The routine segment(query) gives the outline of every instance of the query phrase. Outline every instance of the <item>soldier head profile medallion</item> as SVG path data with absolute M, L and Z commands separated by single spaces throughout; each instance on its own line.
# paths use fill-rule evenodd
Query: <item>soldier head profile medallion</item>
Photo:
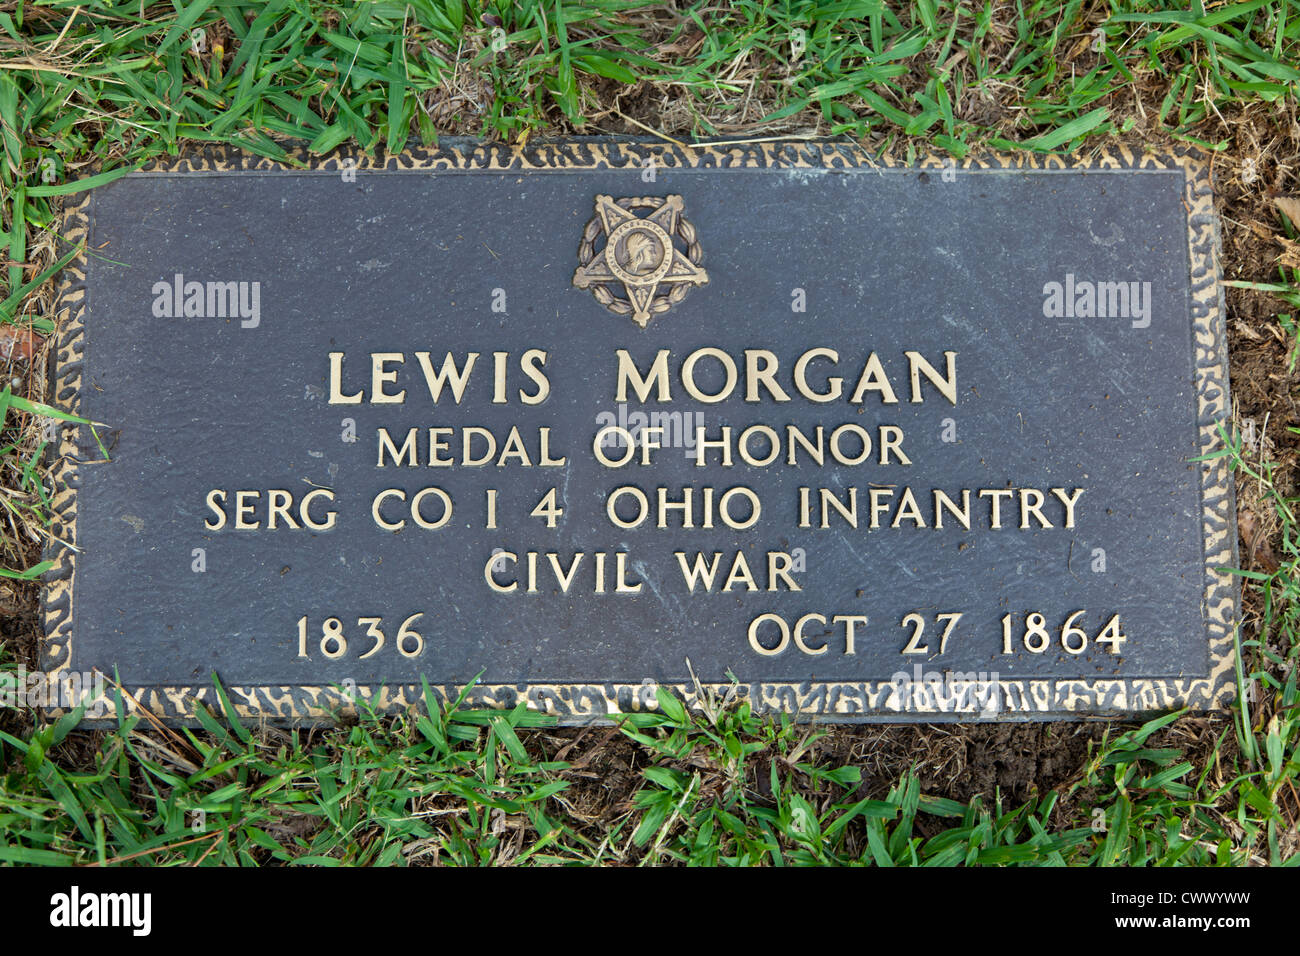
M 707 284 L 709 275 L 700 267 L 702 252 L 693 226 L 681 215 L 684 203 L 681 196 L 626 198 L 596 195 L 595 214 L 585 227 L 578 253 L 580 265 L 573 278 L 574 287 L 591 290 L 597 301 L 613 314 L 630 315 L 644 329 L 652 315 L 664 313 L 683 300 L 691 287 Z M 639 210 L 651 210 L 642 216 Z

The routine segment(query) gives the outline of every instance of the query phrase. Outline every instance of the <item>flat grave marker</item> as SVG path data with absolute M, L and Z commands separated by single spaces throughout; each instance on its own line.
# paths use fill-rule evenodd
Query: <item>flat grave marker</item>
M 53 399 L 97 426 L 63 426 L 57 448 L 43 667 L 67 687 L 118 674 L 125 704 L 178 723 L 217 703 L 215 674 L 241 717 L 315 723 L 363 705 L 391 711 L 469 690 L 470 706 L 528 706 L 574 723 L 657 706 L 657 688 L 747 698 L 756 708 L 833 721 L 1037 719 L 1222 708 L 1232 696 L 1235 538 L 1233 495 L 1220 430 L 1230 415 L 1215 218 L 1207 168 L 1193 156 L 991 157 L 892 167 L 850 146 L 807 142 L 707 147 L 579 141 L 514 148 L 454 142 L 381 160 L 341 154 L 296 169 L 226 151 L 195 153 L 84 194 L 67 212 L 65 234 L 86 248 L 64 275 Z M 111 687 L 89 712 L 102 721 L 116 716 Z

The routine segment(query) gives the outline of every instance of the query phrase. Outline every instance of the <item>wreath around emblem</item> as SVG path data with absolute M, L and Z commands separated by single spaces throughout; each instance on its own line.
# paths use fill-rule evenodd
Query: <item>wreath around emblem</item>
M 603 225 L 600 215 L 591 218 L 585 227 L 578 251 L 579 264 L 585 268 L 599 254 L 594 245 L 603 233 Z M 629 299 L 618 296 L 611 291 L 608 283 L 592 285 L 591 291 L 598 303 L 614 314 L 628 315 L 633 313 L 634 307 Z M 688 283 L 680 282 L 672 285 L 667 293 L 653 297 L 646 310 L 653 314 L 662 314 L 683 301 L 692 286 Z M 698 241 L 695 227 L 684 218 L 679 216 L 676 233 L 672 238 L 679 238 L 686 246 L 686 255 L 693 265 L 700 266 L 702 259 L 702 249 Z M 634 197 L 615 199 L 615 204 L 626 210 L 661 207 L 666 200 L 662 197 Z M 672 251 L 666 249 L 665 254 L 671 257 Z

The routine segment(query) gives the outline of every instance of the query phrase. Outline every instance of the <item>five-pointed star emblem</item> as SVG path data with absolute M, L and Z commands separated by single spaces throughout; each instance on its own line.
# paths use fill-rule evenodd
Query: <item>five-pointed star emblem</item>
M 599 285 L 622 283 L 633 309 L 633 318 L 642 328 L 649 322 L 651 304 L 661 287 L 680 284 L 703 285 L 708 282 L 708 274 L 673 245 L 673 237 L 678 233 L 683 203 L 681 196 L 670 195 L 649 215 L 641 217 L 619 205 L 610 195 L 597 195 L 595 202 L 596 212 L 601 221 L 607 241 L 604 249 L 575 271 L 573 285 L 584 290 Z

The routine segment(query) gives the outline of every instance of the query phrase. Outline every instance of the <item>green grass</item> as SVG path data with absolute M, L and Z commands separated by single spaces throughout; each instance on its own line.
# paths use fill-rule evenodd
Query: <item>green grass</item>
M 756 718 L 745 705 L 694 715 L 663 691 L 660 713 L 629 716 L 618 730 L 645 761 L 627 808 L 594 822 L 566 801 L 579 764 L 539 753 L 545 719 L 520 707 L 509 713 L 432 705 L 429 715 L 384 720 L 367 714 L 356 725 L 315 737 L 302 732 L 251 731 L 204 713 L 204 732 L 146 730 L 134 716 L 99 739 L 90 765 L 69 771 L 58 756 L 76 720 L 68 718 L 22 739 L 0 731 L 0 863 L 79 863 L 360 865 L 435 862 L 450 865 L 535 864 L 847 865 L 1198 865 L 1288 862 L 1279 851 L 1277 793 L 1300 774 L 1295 716 L 1276 720 L 1252 739 L 1266 756 L 1217 787 L 1206 782 L 1214 764 L 1196 770 L 1177 747 L 1152 747 L 1151 738 L 1179 715 L 1169 714 L 1132 731 L 1105 733 L 1073 785 L 1014 806 L 977 797 L 965 804 L 921 791 L 917 776 L 905 770 L 886 794 L 862 797 L 858 766 L 829 766 L 806 757 L 821 732 L 788 721 Z M 1279 703 L 1294 710 L 1297 690 L 1292 674 Z
M 635 2 L 465 3 L 457 0 L 331 5 L 307 1 L 6 3 L 0 1 L 0 259 L 0 320 L 48 333 L 61 197 L 111 180 L 147 160 L 194 144 L 221 143 L 280 159 L 287 148 L 391 150 L 453 132 L 514 140 L 563 132 L 660 132 L 675 138 L 842 134 L 897 153 L 1085 149 L 1121 138 L 1194 143 L 1232 160 L 1288 141 L 1300 75 L 1300 2 L 1281 0 L 1211 4 L 1039 2 L 745 2 L 671 10 Z M 891 784 L 866 792 L 859 769 L 818 745 L 825 731 L 753 715 L 743 705 L 690 714 L 665 695 L 658 714 L 631 716 L 610 736 L 596 729 L 578 742 L 551 734 L 537 715 L 444 708 L 320 732 L 248 731 L 213 714 L 199 731 L 165 731 L 130 720 L 102 735 L 73 730 L 70 720 L 38 730 L 21 714 L 0 715 L 0 863 L 340 863 L 1057 864 L 1296 864 L 1300 722 L 1297 688 L 1300 539 L 1293 477 L 1227 431 L 1232 466 L 1278 516 L 1277 572 L 1239 571 L 1257 617 L 1241 642 L 1241 686 L 1252 698 L 1212 728 L 1213 745 L 1189 753 L 1174 716 L 1104 731 L 1068 782 L 1014 804 L 997 792 L 962 803 L 922 790 L 920 768 L 898 767 Z M 1 396 L 5 564 L 26 577 L 40 573 L 27 540 L 48 527 L 40 397 Z M 1233 273 L 1235 290 L 1300 308 L 1298 276 Z M 1300 349 L 1294 312 L 1275 315 L 1292 369 Z M 0 681 L 17 668 L 16 649 L 0 647 Z M 638 113 L 637 95 L 669 107 Z

